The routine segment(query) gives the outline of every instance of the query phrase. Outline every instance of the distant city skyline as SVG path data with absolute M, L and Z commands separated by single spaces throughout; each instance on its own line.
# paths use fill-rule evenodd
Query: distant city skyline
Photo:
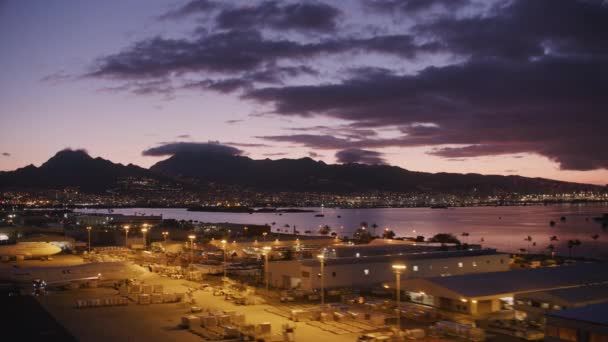
M 608 51 L 604 43 L 608 35 L 608 4 L 599 0 L 538 1 L 412 0 L 284 1 L 95 1 L 91 0 L 23 1 L 0 1 L 0 43 L 3 48 L 0 70 L 0 170 L 12 170 L 31 164 L 39 166 L 62 148 L 85 149 L 91 156 L 148 167 L 182 149 L 203 150 L 220 143 L 226 151 L 257 159 L 308 158 L 330 162 L 386 163 L 415 171 L 518 175 L 604 185 L 608 183 L 608 151 L 604 136 L 608 121 L 608 102 L 604 93 L 608 86 Z

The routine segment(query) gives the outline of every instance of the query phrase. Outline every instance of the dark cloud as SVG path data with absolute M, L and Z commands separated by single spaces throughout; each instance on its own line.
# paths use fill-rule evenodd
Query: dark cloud
M 363 2 L 366 7 L 376 11 L 389 13 L 400 12 L 404 12 L 405 14 L 418 12 L 438 7 L 443 9 L 454 10 L 463 7 L 471 2 L 468 0 L 364 0 Z
M 205 0 L 194 0 L 189 2 L 160 16 L 159 19 L 163 20 L 178 19 L 196 14 L 207 13 L 216 9 L 221 6 L 217 2 L 213 1 Z
M 444 16 L 432 22 L 418 25 L 416 28 L 417 34 L 426 35 L 441 42 L 450 52 L 479 57 L 510 58 L 525 60 L 549 54 L 560 55 L 608 55 L 608 47 L 605 43 L 608 30 L 608 6 L 601 0 L 565 0 L 561 1 L 545 0 L 516 0 L 506 3 L 499 3 L 490 14 L 467 17 Z
M 249 90 L 253 89 L 256 83 L 277 84 L 282 84 L 285 78 L 292 78 L 301 75 L 317 75 L 318 73 L 312 68 L 305 66 L 298 66 L 294 67 L 273 67 L 246 73 L 237 77 L 218 79 L 210 79 L 199 81 L 186 83 L 182 88 L 191 89 L 201 88 L 222 93 L 231 93 L 242 90 Z
M 374 127 L 399 126 L 405 134 L 398 139 L 359 141 L 355 146 L 362 148 L 383 145 L 417 146 L 459 144 L 467 147 L 440 150 L 433 153 L 448 158 L 467 156 L 530 152 L 543 155 L 558 162 L 563 169 L 589 170 L 608 167 L 608 150 L 602 148 L 602 143 L 598 128 L 608 126 L 608 102 L 603 92 L 608 86 L 608 76 L 605 59 L 599 58 L 547 56 L 534 61 L 495 60 L 473 60 L 464 64 L 428 68 L 415 75 L 390 75 L 378 74 L 373 77 L 359 78 L 355 77 L 336 84 L 265 88 L 249 92 L 245 97 L 259 102 L 273 104 L 277 115 L 306 116 L 320 115 L 357 122 L 361 126 Z M 312 147 L 324 145 L 353 145 L 352 141 L 326 136 L 294 135 L 279 137 L 265 137 L 270 140 L 300 142 Z M 420 125 L 416 123 L 430 123 L 433 125 Z
M 3 152 L 2 155 L 2 156 L 6 157 L 10 157 L 11 155 L 11 154 L 7 152 Z
M 223 144 L 227 145 L 239 147 L 273 147 L 271 146 L 266 144 L 256 143 L 246 143 L 230 142 L 226 142 Z
M 295 134 L 263 136 L 266 141 L 295 143 L 316 149 L 363 149 L 402 146 L 430 146 L 430 154 L 453 160 L 481 156 L 532 153 L 557 161 L 562 169 L 585 170 L 608 168 L 608 154 L 601 129 L 608 126 L 608 101 L 604 93 L 608 86 L 608 6 L 602 0 L 521 0 L 497 1 L 481 10 L 474 9 L 481 1 L 449 0 L 363 0 L 366 12 L 371 6 L 377 13 L 413 14 L 410 25 L 397 33 L 389 27 L 365 31 L 354 23 L 334 29 L 349 11 L 318 18 L 319 22 L 308 22 L 309 15 L 295 2 L 267 1 L 244 7 L 216 8 L 218 29 L 213 27 L 188 39 L 153 38 L 137 42 L 121 52 L 100 58 L 89 76 L 117 79 L 126 83 L 123 88 L 143 94 L 155 92 L 168 93 L 185 87 L 229 93 L 239 92 L 242 98 L 263 106 L 262 112 L 280 116 L 323 117 L 349 122 L 345 127 L 320 126 L 293 129 Z M 420 65 L 420 56 L 438 57 L 440 64 L 405 73 L 410 63 Z M 407 59 L 408 63 L 385 63 L 390 68 L 377 68 L 377 56 Z M 402 136 L 382 139 L 375 131 L 386 127 L 400 131 Z M 183 11 L 182 16 L 211 10 L 202 3 Z M 335 64 L 348 66 L 331 84 L 325 76 L 336 74 Z M 298 76 L 319 75 L 318 82 L 297 82 Z M 349 61 L 343 57 L 358 56 L 356 69 L 348 69 Z M 292 34 L 291 29 L 303 30 L 302 25 L 311 27 L 307 35 Z M 305 2 L 306 6 L 328 9 L 320 2 Z M 333 30 L 332 35 L 320 34 Z
M 227 155 L 240 155 L 244 152 L 234 147 L 228 146 L 213 142 L 204 143 L 196 142 L 168 142 L 156 147 L 150 148 L 142 152 L 142 155 L 147 156 L 168 156 L 180 153 L 209 153 Z
M 309 157 L 314 158 L 323 158 L 324 156 L 318 153 L 314 152 L 309 152 L 308 155 Z
M 265 1 L 260 4 L 224 10 L 216 18 L 217 23 L 220 28 L 229 29 L 239 29 L 239 30 L 265 27 L 280 30 L 295 30 L 325 32 L 336 30 L 337 20 L 341 12 L 340 10 L 327 4 L 318 2 L 296 3 L 286 3 L 279 1 Z
M 149 78 L 165 78 L 171 76 L 177 76 L 190 72 L 208 72 L 222 74 L 246 72 L 254 73 L 265 65 L 274 63 L 282 59 L 297 59 L 357 50 L 398 55 L 405 58 L 413 58 L 420 52 L 436 51 L 440 46 L 433 43 L 418 44 L 410 35 L 395 35 L 366 38 L 354 38 L 332 39 L 314 43 L 301 43 L 285 39 L 267 40 L 258 31 L 226 31 L 202 36 L 194 40 L 184 39 L 168 39 L 157 37 L 140 41 L 119 53 L 99 58 L 88 76 L 130 80 L 139 80 Z M 285 75 L 290 73 L 316 73 L 311 69 L 286 67 L 273 72 Z
M 230 124 L 234 124 L 239 123 L 245 121 L 241 119 L 233 119 L 231 120 L 226 120 L 225 123 Z
M 74 80 L 74 76 L 69 74 L 62 70 L 45 76 L 40 79 L 41 82 L 55 83 L 59 83 Z
M 358 149 L 347 149 L 336 152 L 335 156 L 338 162 L 346 164 L 351 163 L 356 163 L 374 165 L 382 165 L 386 163 L 382 156 L 383 154 L 379 152 L 375 151 Z

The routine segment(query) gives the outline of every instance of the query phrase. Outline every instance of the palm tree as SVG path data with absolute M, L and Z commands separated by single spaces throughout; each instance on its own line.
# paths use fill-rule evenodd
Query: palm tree
M 464 232 L 460 235 L 464 238 L 466 238 L 465 241 L 466 239 L 465 243 L 468 244 L 468 236 L 471 235 L 467 232 Z
M 594 252 L 597 247 L 597 241 L 599 238 L 600 237 L 599 234 L 595 234 L 591 236 L 591 237 L 594 242 L 594 248 L 593 246 Z
M 373 228 L 374 232 L 374 236 L 376 236 L 376 230 L 378 226 L 376 223 L 373 223 L 371 227 Z
M 555 245 L 551 244 L 547 246 L 548 251 L 549 250 L 552 257 L 553 259 L 555 255 L 555 253 L 554 255 L 555 251 Z
M 572 254 L 572 250 L 573 248 L 581 245 L 582 243 L 580 240 L 576 239 L 574 240 L 568 240 L 568 245 L 567 245 L 569 249 L 569 255 L 571 258 Z
M 530 243 L 531 243 L 533 239 L 532 237 L 528 235 L 524 240 L 528 242 L 528 247 L 527 249 L 529 254 L 530 247 Z

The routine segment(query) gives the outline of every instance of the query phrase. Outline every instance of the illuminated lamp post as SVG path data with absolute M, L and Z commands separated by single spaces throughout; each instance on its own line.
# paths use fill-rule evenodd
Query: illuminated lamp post
M 325 258 L 323 254 L 321 254 L 316 257 L 319 259 L 320 263 L 321 283 L 321 305 L 324 306 L 325 302 L 325 297 L 324 286 L 325 288 L 324 279 L 325 281 L 324 272 L 324 266 L 325 262 L 324 260 Z
M 125 230 L 125 247 L 129 248 L 129 230 L 131 227 L 130 228 L 128 224 L 123 227 Z
M 91 251 L 91 231 L 92 227 L 91 226 L 87 226 L 86 229 L 88 233 L 88 253 L 92 252 Z
M 227 241 L 225 240 L 221 240 L 221 242 L 223 250 L 223 260 L 224 258 L 223 267 L 223 274 L 224 280 L 226 279 L 227 275 L 227 270 L 226 261 L 227 263 L 226 256 L 226 247 Z
M 396 264 L 392 265 L 393 272 L 394 272 L 396 276 L 396 291 L 397 313 L 397 326 L 399 333 L 401 330 L 401 321 L 400 300 L 400 291 L 401 275 L 404 271 L 406 269 L 406 265 L 400 264 Z
M 148 229 L 144 227 L 144 228 L 141 229 L 142 235 L 143 249 L 145 250 L 147 245 L 146 234 L 148 231 Z
M 265 260 L 264 268 L 265 276 L 265 282 L 266 290 L 268 293 L 269 289 L 269 281 L 268 262 L 268 256 L 272 248 L 268 246 L 264 246 L 266 247 L 263 247 Z
M 169 233 L 168 231 L 166 231 L 162 232 L 162 233 L 164 240 L 165 246 L 167 242 L 167 240 Z
M 194 262 L 193 261 L 194 251 L 194 241 L 196 237 L 194 234 L 192 234 L 187 237 L 190 239 L 190 263 Z

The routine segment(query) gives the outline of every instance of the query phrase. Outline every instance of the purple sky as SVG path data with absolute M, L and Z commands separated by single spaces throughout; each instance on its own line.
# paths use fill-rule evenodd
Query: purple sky
M 0 0 L 0 170 L 12 170 L 32 163 L 38 166 L 63 147 L 84 148 L 91 154 L 122 163 L 132 163 L 147 167 L 167 156 L 141 152 L 176 142 L 205 143 L 211 141 L 236 147 L 253 158 L 298 158 L 308 156 L 328 162 L 387 163 L 418 171 L 477 172 L 487 174 L 518 174 L 600 184 L 608 183 L 608 152 L 605 139 L 608 116 L 608 5 L 599 0 L 517 0 L 509 1 L 439 0 L 227 1 L 89 0 Z

